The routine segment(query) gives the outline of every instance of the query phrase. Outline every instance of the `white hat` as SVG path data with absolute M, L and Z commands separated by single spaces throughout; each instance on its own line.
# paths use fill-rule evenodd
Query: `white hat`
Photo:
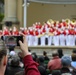
M 10 56 L 12 56 L 16 55 L 15 51 L 11 51 L 10 54 Z

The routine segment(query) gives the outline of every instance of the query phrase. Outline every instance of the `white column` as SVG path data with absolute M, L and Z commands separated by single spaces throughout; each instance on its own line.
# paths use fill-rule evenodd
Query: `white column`
M 24 0 L 24 5 L 23 3 L 24 9 L 24 27 L 28 26 L 27 25 L 27 0 Z
M 5 0 L 5 17 L 4 21 L 8 21 L 17 22 L 17 0 Z

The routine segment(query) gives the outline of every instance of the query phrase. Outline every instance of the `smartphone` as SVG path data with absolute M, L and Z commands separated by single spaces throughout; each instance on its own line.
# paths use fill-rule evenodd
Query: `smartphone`
M 23 43 L 23 36 L 3 36 L 1 37 L 4 42 L 5 42 L 6 46 L 20 46 L 19 44 L 19 40 L 21 40 Z

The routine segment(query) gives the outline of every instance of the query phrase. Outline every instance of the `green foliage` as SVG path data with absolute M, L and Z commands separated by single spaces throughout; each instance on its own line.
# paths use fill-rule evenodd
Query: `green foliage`
M 4 14 L 1 14 L 0 12 L 0 21 L 1 23 L 4 17 Z

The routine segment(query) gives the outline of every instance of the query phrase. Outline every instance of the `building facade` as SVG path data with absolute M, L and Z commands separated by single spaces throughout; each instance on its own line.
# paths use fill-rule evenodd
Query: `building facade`
M 20 27 L 24 27 L 24 26 L 28 27 L 33 25 L 33 23 L 37 22 L 41 22 L 43 25 L 43 22 L 47 21 L 49 19 L 60 20 L 68 18 L 71 19 L 76 18 L 76 4 L 48 4 L 44 3 L 30 2 L 29 5 L 26 5 L 26 2 L 24 2 L 24 0 L 9 0 L 5 0 L 5 15 L 4 22 L 8 21 L 12 21 L 14 25 L 15 25 L 19 28 Z M 26 0 L 25 0 L 26 1 L 28 1 Z M 26 22 L 28 23 L 25 23 Z

